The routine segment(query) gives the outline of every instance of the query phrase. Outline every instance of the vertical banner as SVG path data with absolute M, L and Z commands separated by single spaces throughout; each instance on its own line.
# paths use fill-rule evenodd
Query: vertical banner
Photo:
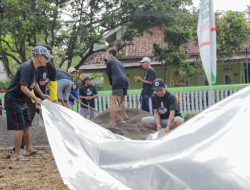
M 201 0 L 200 7 L 199 17 L 197 29 L 198 40 L 199 48 L 202 64 L 210 86 L 216 82 L 216 35 L 215 20 L 214 9 L 213 0 Z

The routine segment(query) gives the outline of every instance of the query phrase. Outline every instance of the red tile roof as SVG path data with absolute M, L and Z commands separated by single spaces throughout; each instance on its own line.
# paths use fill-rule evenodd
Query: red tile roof
M 153 44 L 157 44 L 161 47 L 166 47 L 167 45 L 164 41 L 164 30 L 159 27 L 155 27 L 146 32 L 141 36 L 137 37 L 135 37 L 131 45 L 126 46 L 118 53 L 122 55 L 122 59 L 125 60 L 124 62 L 129 64 L 129 60 L 133 61 L 136 59 L 138 60 L 145 56 L 151 57 L 151 59 L 154 55 Z M 105 52 L 98 52 L 93 54 L 87 58 L 83 65 L 95 64 L 99 64 L 102 63 L 105 57 Z M 199 53 L 197 42 L 193 41 L 191 41 L 181 47 L 181 49 L 185 51 L 189 54 L 191 55 L 195 55 Z M 242 48 L 244 48 L 243 45 Z

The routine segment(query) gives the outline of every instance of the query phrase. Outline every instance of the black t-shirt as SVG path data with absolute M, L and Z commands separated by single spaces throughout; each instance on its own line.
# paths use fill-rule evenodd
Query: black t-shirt
M 30 90 L 32 90 L 37 80 L 37 70 L 33 65 L 33 64 L 32 60 L 27 60 L 29 61 L 24 62 L 21 66 L 17 71 L 10 84 L 5 95 L 5 100 L 8 101 L 13 101 L 20 102 L 24 103 L 26 101 L 30 99 L 30 98 L 25 95 L 21 90 L 21 85 L 25 85 Z
M 154 111 L 156 108 L 159 114 L 161 119 L 168 119 L 169 117 L 170 111 L 175 110 L 175 116 L 181 116 L 179 109 L 179 107 L 177 103 L 176 97 L 170 93 L 166 91 L 165 95 L 162 97 L 158 97 L 155 93 L 152 97 L 152 103 Z
M 96 88 L 95 87 L 91 85 L 92 86 L 85 86 L 81 88 L 80 88 L 79 92 L 80 96 L 93 96 L 97 94 Z M 83 99 L 81 99 L 81 102 L 85 104 L 91 106 L 89 107 L 95 108 L 95 104 L 94 99 L 89 100 Z M 81 106 L 81 107 L 86 108 L 86 106 L 82 105 Z
M 48 86 L 49 82 L 52 81 L 56 81 L 56 71 L 55 67 L 52 63 L 48 63 L 47 66 L 43 67 L 38 67 L 37 72 L 37 78 L 38 84 L 41 90 L 44 94 L 47 94 Z M 36 93 L 34 94 L 38 97 L 41 97 Z
M 117 89 L 127 89 L 129 85 L 129 81 L 127 75 L 125 71 L 124 66 L 120 61 L 114 58 L 114 59 L 107 61 L 106 64 L 107 65 L 106 70 L 107 76 L 108 74 L 109 81 L 112 87 L 112 90 Z
M 144 78 L 144 80 L 150 81 L 152 82 L 154 81 L 156 77 L 155 70 L 152 68 L 150 68 L 146 70 L 146 74 Z M 153 88 L 153 84 L 154 83 L 150 84 L 143 83 L 143 93 L 145 94 L 152 95 L 154 91 Z

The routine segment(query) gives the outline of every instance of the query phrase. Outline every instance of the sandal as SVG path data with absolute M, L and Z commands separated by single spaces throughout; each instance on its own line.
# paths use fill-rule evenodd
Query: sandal
M 116 125 L 116 123 L 111 121 L 108 125 L 110 126 L 108 127 L 115 127 Z
M 121 124 L 126 124 L 126 121 L 121 121 Z
M 34 156 L 39 152 L 36 150 L 32 150 L 31 152 L 25 151 L 24 150 L 22 154 L 24 154 L 22 155 L 27 157 L 31 156 Z
M 24 161 L 29 161 L 29 159 L 28 159 L 23 156 L 19 156 L 15 158 L 15 161 L 19 162 Z

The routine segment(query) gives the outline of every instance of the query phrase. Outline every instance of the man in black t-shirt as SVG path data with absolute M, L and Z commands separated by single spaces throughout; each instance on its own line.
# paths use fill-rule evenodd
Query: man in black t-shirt
M 175 128 L 181 124 L 182 124 L 184 120 L 181 116 L 179 109 L 179 106 L 178 106 L 176 97 L 167 91 L 165 89 L 165 85 L 162 79 L 155 79 L 153 83 L 153 88 L 155 92 L 155 93 L 152 97 L 152 103 L 154 112 L 154 116 L 146 117 L 142 118 L 141 122 L 145 128 L 148 128 L 156 130 L 160 130 L 161 128 L 165 128 L 165 132 L 168 133 L 171 129 Z
M 139 62 L 142 63 L 143 68 L 146 72 L 143 80 L 140 76 L 135 76 L 135 81 L 143 83 L 143 88 L 141 94 L 141 109 L 148 112 L 152 113 L 152 103 L 151 98 L 153 94 L 153 81 L 155 80 L 156 76 L 155 70 L 152 68 L 150 62 L 151 62 L 150 58 L 146 57 L 145 57 Z
M 49 97 L 43 93 L 39 87 L 37 83 L 37 68 L 40 66 L 46 66 L 52 56 L 48 52 L 46 48 L 42 46 L 38 46 L 33 49 L 33 55 L 32 59 L 23 63 L 16 73 L 11 82 L 9 86 L 5 95 L 5 105 L 7 121 L 7 130 L 15 130 L 14 136 L 15 152 L 15 156 L 17 161 L 22 161 L 26 160 L 23 155 L 27 156 L 31 155 L 36 151 L 32 148 L 31 141 L 31 129 L 30 131 L 31 122 L 30 113 L 27 106 L 27 99 L 32 99 L 37 105 L 41 105 L 41 99 L 34 95 L 31 91 L 33 89 L 44 99 Z M 24 134 L 26 144 L 25 151 L 22 156 L 20 149 L 21 147 L 21 142 L 23 134 Z
M 38 85 L 43 93 L 49 95 L 49 97 L 51 101 L 56 103 L 57 101 L 57 90 L 56 71 L 55 67 L 52 63 L 48 62 L 46 66 L 39 66 L 37 69 L 37 81 Z M 28 98 L 26 102 L 30 113 L 31 122 L 32 122 L 37 111 L 38 114 L 40 110 L 40 108 L 37 109 L 36 103 L 29 99 Z M 37 45 L 34 47 L 38 46 L 42 46 L 46 48 L 51 54 L 52 48 L 47 44 L 43 44 L 45 45 Z M 21 149 L 24 149 L 25 144 L 25 140 L 24 137 L 22 138 Z M 37 97 L 43 100 L 43 98 L 36 92 L 34 92 Z M 12 150 L 15 151 L 15 148 Z
M 83 104 L 81 104 L 81 108 L 80 113 L 83 117 L 90 119 L 94 118 L 95 116 L 95 111 L 89 108 L 95 108 L 95 103 L 94 99 L 98 97 L 97 93 L 96 88 L 92 85 L 91 80 L 89 77 L 85 77 L 83 81 L 84 86 L 82 88 L 81 87 L 79 92 L 81 101 Z M 87 106 L 82 105 L 84 104 L 87 105 Z
M 126 73 L 124 67 L 123 63 L 119 61 L 116 57 L 117 51 L 114 49 L 109 49 L 107 52 L 107 58 L 106 56 L 107 61 L 106 63 L 107 67 L 106 68 L 106 72 L 108 76 L 110 84 L 112 87 L 112 92 L 110 106 L 110 117 L 111 121 L 110 122 L 110 126 L 112 127 L 116 125 L 115 112 L 115 105 L 117 100 L 118 100 L 120 107 L 120 112 L 121 116 L 120 119 L 122 124 L 126 123 L 125 122 L 126 111 L 125 102 L 125 97 L 127 94 L 128 87 L 129 85 L 129 81 Z

